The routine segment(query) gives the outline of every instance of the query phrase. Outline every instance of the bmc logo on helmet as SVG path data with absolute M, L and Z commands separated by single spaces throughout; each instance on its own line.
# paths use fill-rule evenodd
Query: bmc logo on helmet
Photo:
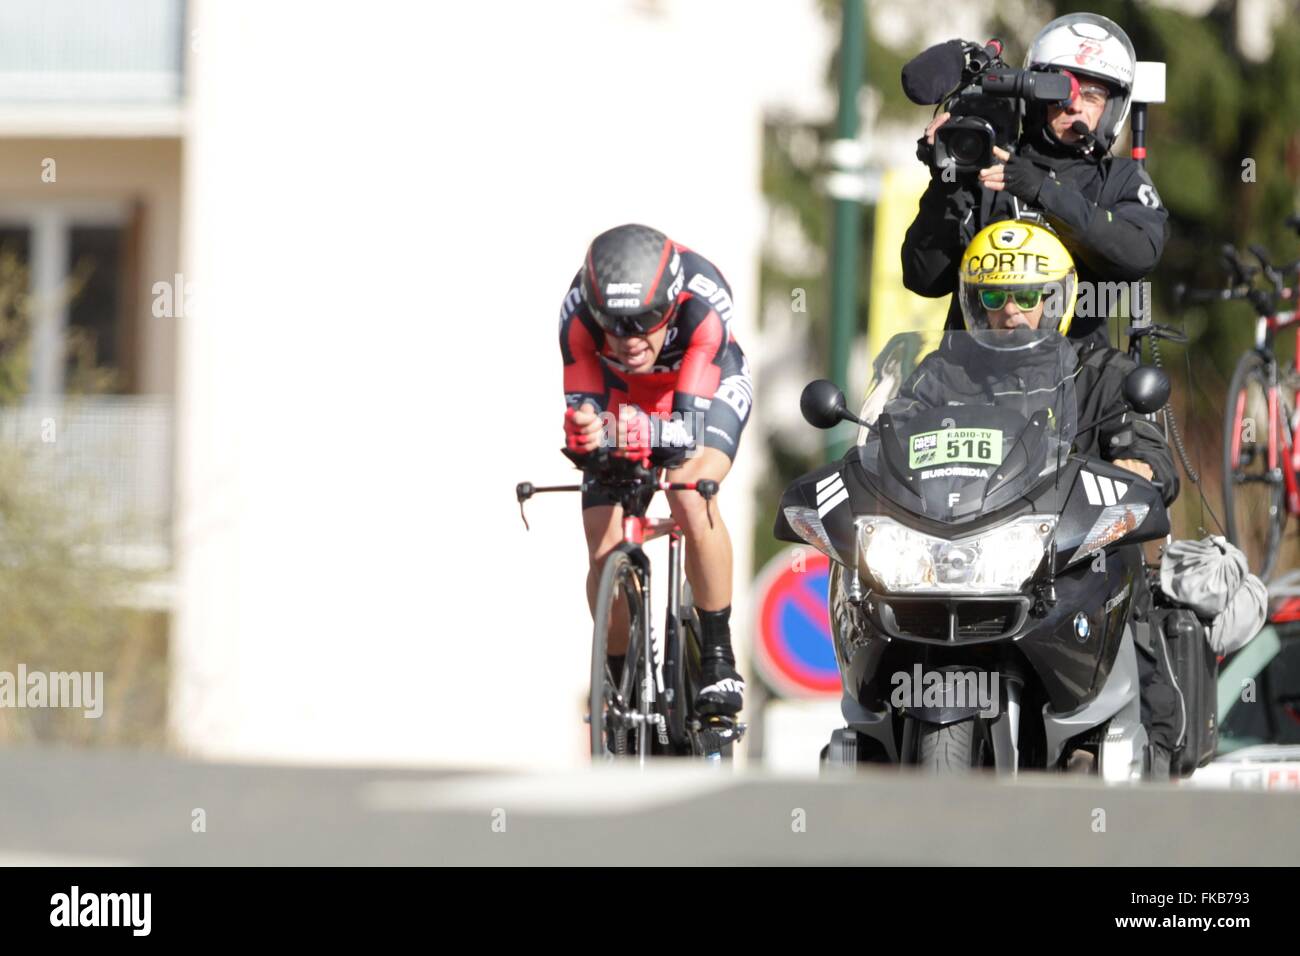
M 606 288 L 606 295 L 630 295 L 641 296 L 642 284 L 638 282 L 636 283 L 609 283 Z

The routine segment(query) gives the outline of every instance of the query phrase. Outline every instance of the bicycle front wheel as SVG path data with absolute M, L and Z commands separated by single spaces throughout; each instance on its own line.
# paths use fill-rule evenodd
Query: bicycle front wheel
M 1266 580 L 1275 566 L 1287 518 L 1281 469 L 1289 466 L 1275 430 L 1269 427 L 1269 369 L 1263 357 L 1254 351 L 1243 356 L 1235 371 L 1229 388 L 1224 427 L 1223 495 L 1228 539 L 1244 552 L 1250 571 Z M 1289 428 L 1289 421 L 1279 399 L 1278 416 L 1279 428 Z M 1271 457 L 1280 467 L 1270 469 Z
M 638 746 L 638 730 L 634 718 L 639 708 L 639 684 L 637 680 L 641 629 L 645 610 L 640 579 L 635 567 L 625 552 L 615 550 L 606 561 L 601 575 L 594 617 L 590 695 L 590 742 L 593 761 L 628 755 Z M 609 665 L 608 652 L 612 627 L 617 626 L 613 612 L 620 603 L 626 608 L 627 650 L 622 674 L 616 679 Z

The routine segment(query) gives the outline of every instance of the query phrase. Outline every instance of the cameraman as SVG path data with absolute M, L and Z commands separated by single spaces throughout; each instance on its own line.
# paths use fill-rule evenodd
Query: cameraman
M 949 183 L 936 168 L 902 247 L 903 280 L 907 289 L 929 298 L 955 293 L 961 252 L 980 229 L 999 220 L 1020 218 L 1027 206 L 1041 211 L 1076 260 L 1080 283 L 1140 280 L 1159 263 L 1168 234 L 1168 216 L 1149 176 L 1135 160 L 1108 155 L 1129 113 L 1136 57 L 1125 31 L 1105 17 L 1084 13 L 1061 17 L 1048 24 L 1035 39 L 1026 58 L 1026 68 L 1070 73 L 1078 82 L 1078 93 L 1063 106 L 1025 102 L 1022 129 L 1014 153 L 995 146 L 997 163 L 974 174 L 959 174 Z M 1107 317 L 1095 314 L 1076 317 L 1069 337 L 1108 344 Z M 935 132 L 950 116 L 944 111 L 927 126 L 921 152 L 934 143 Z M 946 328 L 962 329 L 962 316 L 955 296 L 950 304 Z M 1076 122 L 1087 126 L 1087 134 L 1076 131 Z

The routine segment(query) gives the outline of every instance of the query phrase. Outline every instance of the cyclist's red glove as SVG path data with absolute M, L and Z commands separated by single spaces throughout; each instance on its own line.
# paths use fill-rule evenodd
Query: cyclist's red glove
M 590 445 L 590 437 L 587 431 L 588 426 L 578 424 L 577 419 L 578 409 L 570 407 L 565 410 L 564 426 L 566 447 L 569 451 L 579 454 L 587 454 L 594 450 Z M 588 410 L 592 407 L 588 405 L 583 407 Z
M 619 440 L 613 452 L 615 456 L 641 462 L 643 466 L 649 467 L 653 445 L 652 436 L 652 423 L 649 415 L 634 405 L 625 405 L 620 409 L 619 432 Z

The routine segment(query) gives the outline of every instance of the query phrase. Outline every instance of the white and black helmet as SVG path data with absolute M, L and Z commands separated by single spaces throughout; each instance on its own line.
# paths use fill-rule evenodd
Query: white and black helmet
M 1136 65 L 1136 54 L 1131 41 L 1123 29 L 1106 17 L 1089 13 L 1076 13 L 1057 18 L 1049 23 L 1037 34 L 1026 55 L 1025 67 L 1068 72 L 1076 76 L 1098 79 L 1113 90 L 1095 133 L 1107 151 L 1114 144 L 1129 113 Z M 1032 121 L 1045 125 L 1042 115 L 1031 117 Z

